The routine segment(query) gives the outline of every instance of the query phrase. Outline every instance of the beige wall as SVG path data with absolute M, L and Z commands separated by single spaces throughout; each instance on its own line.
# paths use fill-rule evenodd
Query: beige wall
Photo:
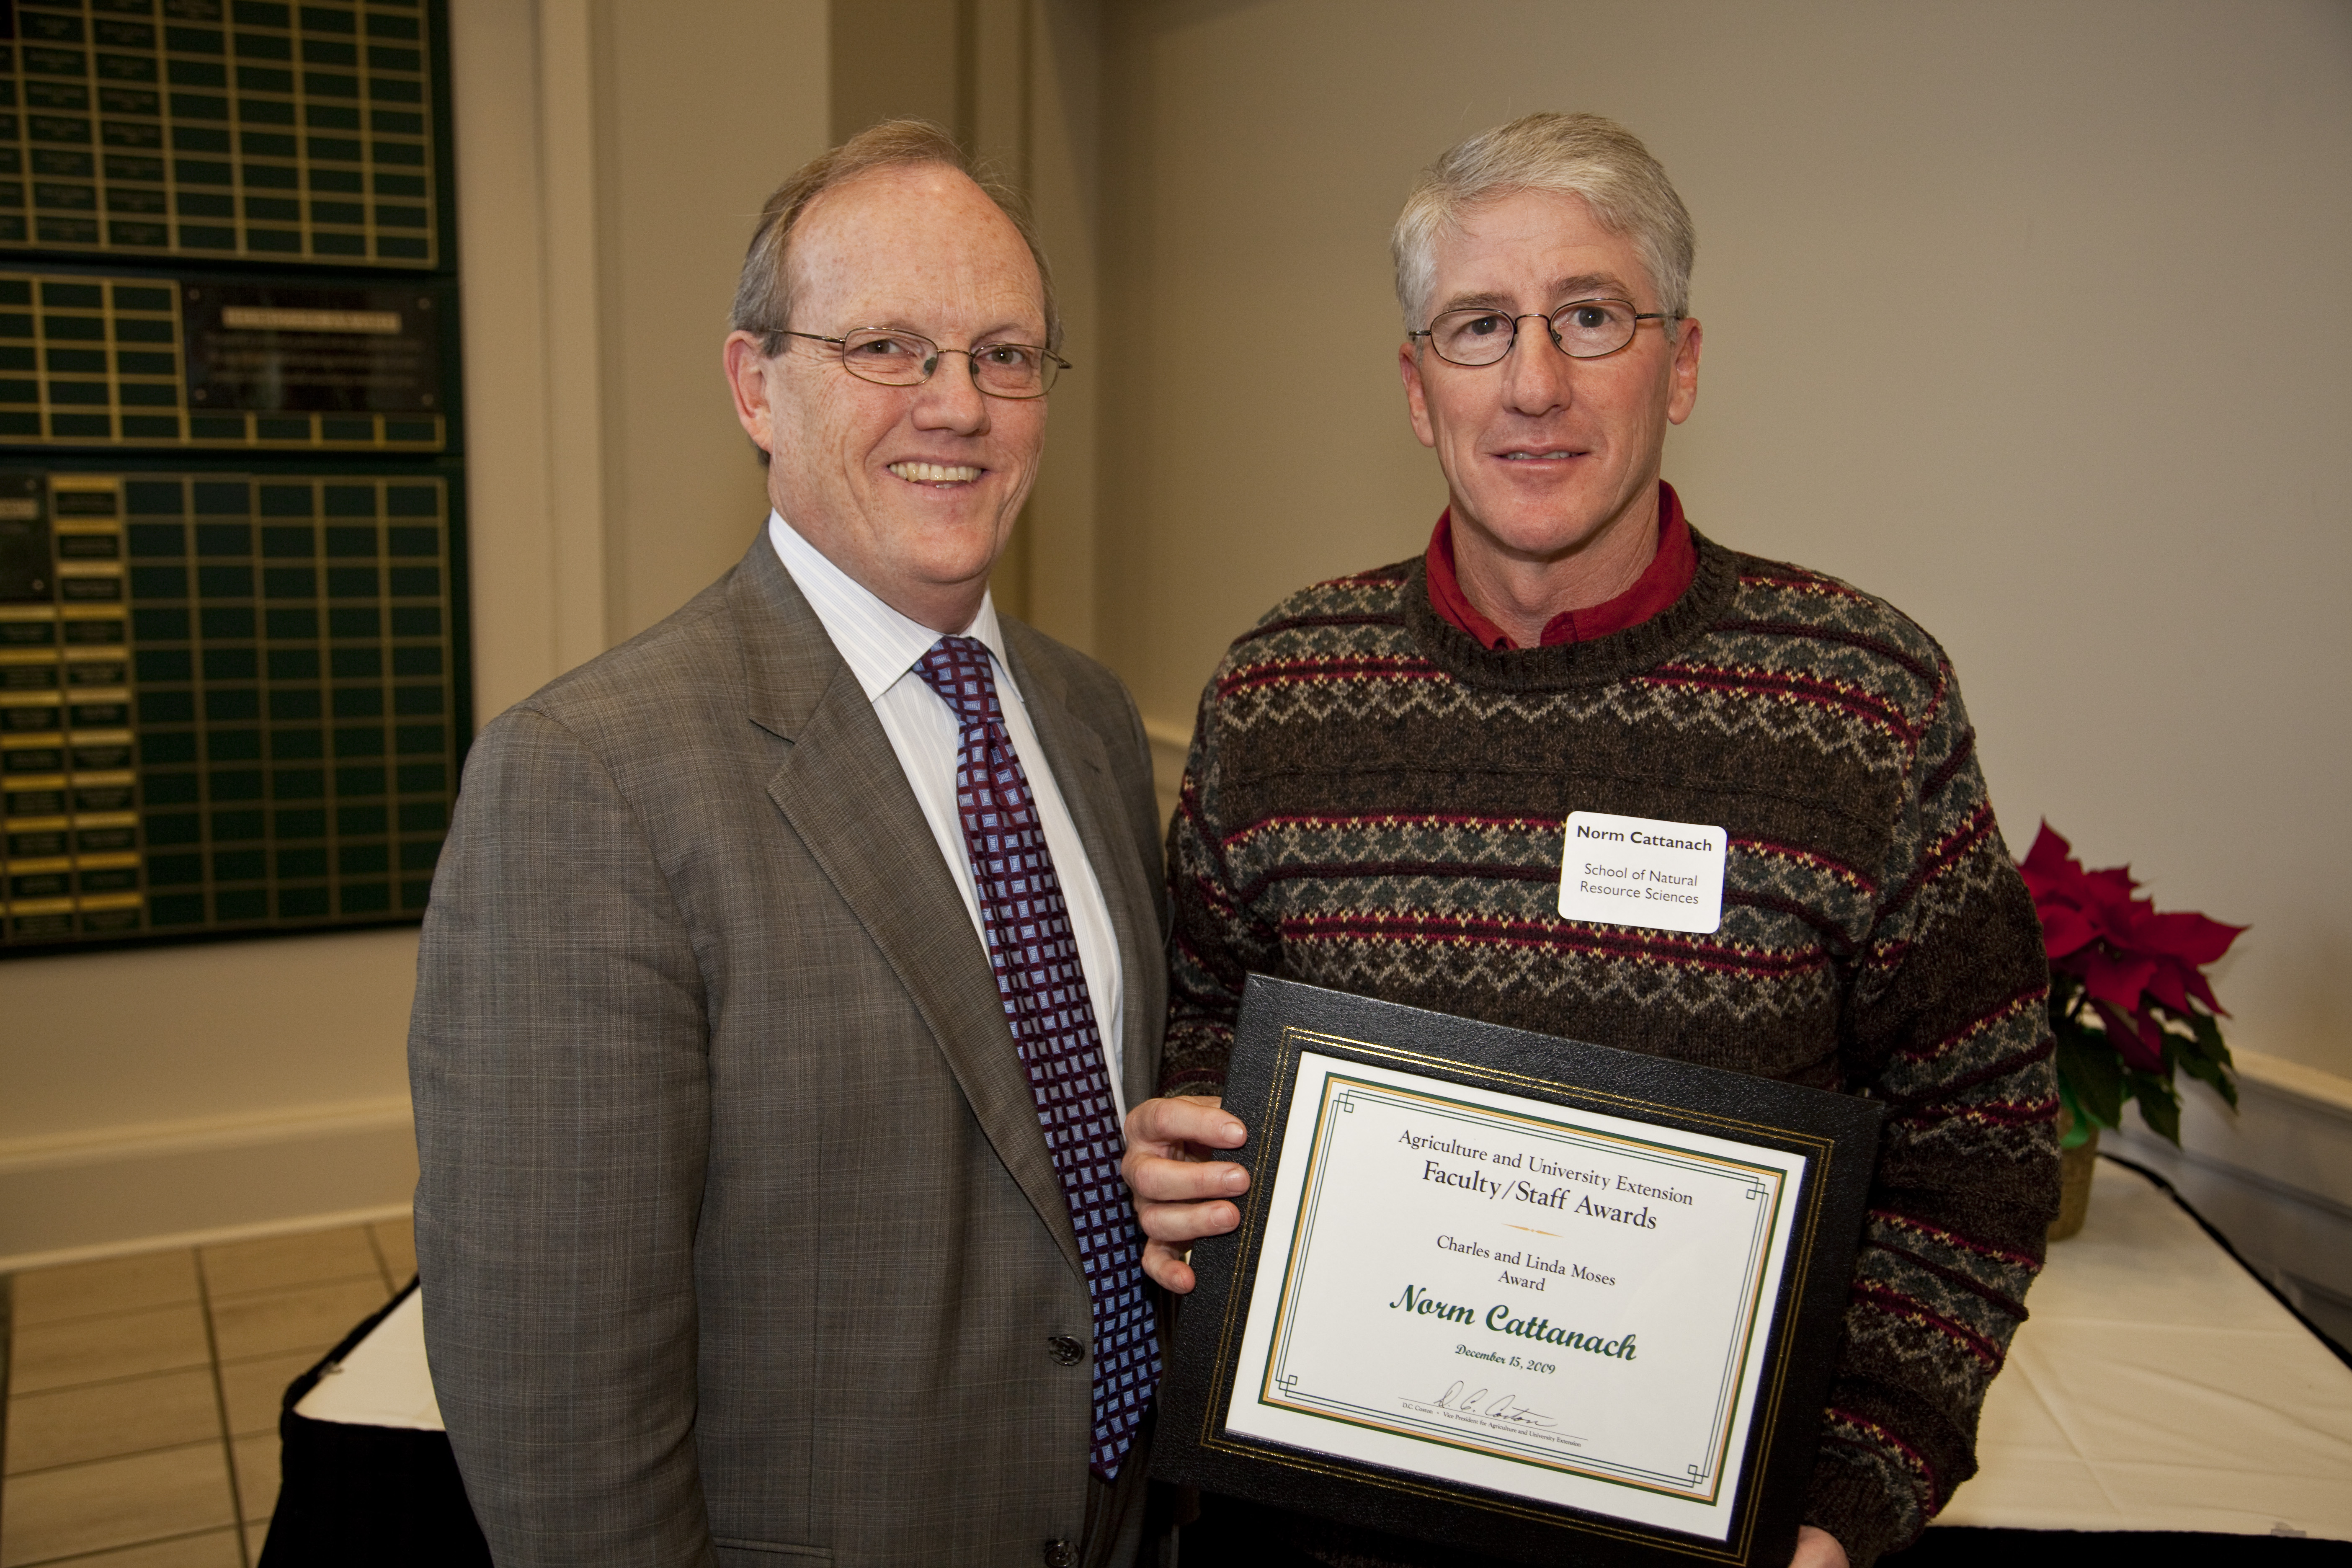
M 1053 261 L 1067 353 L 1080 358 L 1078 373 L 1063 380 L 1053 395 L 1047 458 L 1014 535 L 991 578 L 995 605 L 1083 650 L 1095 647 L 1097 579 L 1094 452 L 1101 366 L 1083 360 L 1097 342 L 1096 267 L 1099 238 L 1100 5 L 1094 0 L 831 0 L 832 133 L 839 141 L 886 117 L 911 115 L 929 119 L 953 132 L 997 177 L 1030 194 L 1046 251 Z
M 0 1158 L 116 1137 L 150 1137 L 163 1128 L 247 1115 L 269 1121 L 295 1109 L 405 1099 L 404 1034 L 415 947 L 414 930 L 394 929 L 10 961 L 0 975 L 7 994 L 5 1028 L 0 1035 Z M 31 1216 L 0 1211 L 0 1257 L 10 1230 Z
M 1444 498 L 1433 464 L 1408 433 L 1392 363 L 1400 331 L 1383 258 L 1386 228 L 1415 169 L 1461 134 L 1539 107 L 1595 109 L 1629 122 L 1664 160 L 1694 212 L 1701 239 L 1694 305 L 1707 331 L 1700 402 L 1666 458 L 1698 526 L 1731 544 L 1829 570 L 1892 599 L 1944 640 L 1961 673 L 2001 819 L 2021 853 L 2045 814 L 2097 865 L 2129 859 L 2160 901 L 2253 926 L 2220 982 L 2243 1043 L 2352 1075 L 2352 818 L 2343 811 L 2352 741 L 2341 681 L 2352 660 L 2352 10 L 2338 3 L 1792 4 L 1193 0 L 1114 7 L 1104 89 L 1105 346 L 1086 351 L 1104 367 L 1102 646 L 1157 724 L 1183 728 L 1223 643 L 1295 584 L 1418 550 Z M 1239 347 L 1253 326 L 1298 348 L 1268 358 Z
M 1102 542 L 1118 523 L 1101 513 L 1098 458 L 1107 392 L 1106 339 L 1114 331 L 1105 312 L 1101 262 L 1105 239 L 1104 203 L 1103 21 L 1093 0 L 1029 0 L 1025 39 L 1024 168 L 1045 247 L 1053 264 L 1065 334 L 1063 351 L 1076 367 L 1056 383 L 1046 457 L 1023 520 L 1022 614 L 1039 628 L 1076 647 L 1100 656 Z
M 651 0 L 602 0 L 600 37 L 605 54 L 599 86 L 600 247 L 610 268 L 601 298 L 615 569 L 610 578 L 614 641 L 651 626 L 736 563 L 768 511 L 762 468 L 733 414 L 719 356 L 743 251 L 764 199 L 786 174 L 828 144 L 826 10 L 818 0 L 696 0 L 688 5 Z
M 828 105 L 824 0 L 702 0 L 686 8 L 635 0 L 473 0 L 453 8 L 467 360 L 477 714 L 486 720 L 557 675 L 658 620 L 730 566 L 748 545 L 766 510 L 761 471 L 731 412 L 719 358 L 740 254 L 767 193 L 792 169 L 825 145 Z
M 560 672 L 665 615 L 740 556 L 764 513 L 761 472 L 730 413 L 718 359 L 736 268 L 761 201 L 781 176 L 825 144 L 828 108 L 824 0 L 460 0 L 452 9 L 467 361 L 478 713 L 486 719 Z M 404 1204 L 413 1173 L 404 1043 L 416 946 L 414 929 L 8 962 L 0 975 L 0 1264 L 173 1234 L 226 1233 Z

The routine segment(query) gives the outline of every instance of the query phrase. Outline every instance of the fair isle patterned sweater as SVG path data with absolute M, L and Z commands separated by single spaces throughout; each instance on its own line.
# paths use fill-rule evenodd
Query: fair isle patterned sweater
M 1219 1092 L 1244 974 L 1257 972 L 1431 1009 L 1883 1100 L 1890 1109 L 1806 1517 L 1837 1537 L 1857 1566 L 1911 1540 L 1971 1472 L 1979 1405 L 2023 1311 L 2056 1199 L 2055 1095 L 2039 923 L 1996 825 L 1951 668 L 1935 640 L 1886 604 L 1823 575 L 1728 551 L 1695 534 L 1698 571 L 1681 600 L 1652 619 L 1605 638 L 1534 649 L 1486 650 L 1433 610 L 1420 560 L 1316 585 L 1289 598 L 1233 645 L 1204 694 L 1169 846 L 1175 924 L 1165 1092 Z M 1580 809 L 1720 826 L 1730 838 L 1721 929 L 1709 936 L 1566 921 L 1556 912 L 1565 817 Z M 1321 1550 L 1349 1560 L 1411 1553 L 1318 1527 Z

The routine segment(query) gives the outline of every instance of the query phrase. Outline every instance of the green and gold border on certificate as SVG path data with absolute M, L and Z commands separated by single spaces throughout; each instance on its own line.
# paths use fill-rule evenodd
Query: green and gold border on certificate
M 1262 976 L 1249 977 L 1223 1101 L 1251 1130 L 1239 1159 L 1254 1175 L 1236 1231 L 1196 1244 L 1191 1260 L 1201 1283 L 1175 1321 L 1152 1469 L 1161 1479 L 1518 1562 L 1779 1563 L 1791 1550 L 1811 1467 L 1885 1107 L 1850 1097 L 1445 1016 Z M 1740 1247 L 1738 1300 L 1726 1303 L 1719 1356 L 1706 1363 L 1715 1409 L 1679 1469 L 1622 1463 L 1600 1448 L 1566 1452 L 1473 1422 L 1412 1422 L 1300 1376 L 1301 1289 L 1314 1289 L 1309 1261 L 1326 1238 L 1332 1164 L 1353 1106 L 1388 1113 L 1402 1104 L 1436 1123 L 1508 1129 L 1515 1137 L 1605 1145 L 1616 1158 L 1679 1163 L 1685 1173 L 1745 1183 L 1759 1203 Z M 1538 1102 L 1497 1110 L 1466 1089 Z M 1675 1524 L 1678 1510 L 1712 1517 L 1704 1530 Z M 1303 1057 L 1334 1058 L 1313 1068 L 1322 1087 L 1304 1084 Z M 1749 1389 L 1744 1421 L 1733 1410 L 1740 1388 Z
M 1662 1141 L 1638 1139 L 1530 1116 L 1513 1115 L 1437 1095 L 1408 1091 L 1334 1073 L 1323 1079 L 1323 1099 L 1282 1281 L 1273 1349 L 1259 1381 L 1259 1400 L 1349 1425 L 1381 1429 L 1517 1462 L 1658 1493 L 1713 1503 L 1720 1491 L 1736 1396 L 1753 1343 L 1771 1237 L 1785 1197 L 1785 1173 L 1757 1163 L 1682 1149 Z M 1571 1148 L 1598 1145 L 1679 1172 L 1738 1173 L 1756 1208 L 1724 1362 L 1716 1396 L 1715 1421 L 1705 1447 L 1680 1474 L 1586 1457 L 1568 1458 L 1525 1441 L 1470 1440 L 1457 1428 L 1433 1421 L 1412 1421 L 1339 1397 L 1318 1397 L 1286 1365 L 1306 1258 L 1339 1124 L 1359 1100 L 1415 1104 L 1439 1120 L 1515 1131 L 1520 1136 Z M 1306 1030 L 1288 1031 L 1302 1047 L 1319 1039 Z

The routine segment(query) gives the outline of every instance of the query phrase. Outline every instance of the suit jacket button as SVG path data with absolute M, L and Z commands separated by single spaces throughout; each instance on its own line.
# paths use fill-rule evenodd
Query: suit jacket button
M 1076 1550 L 1069 1541 L 1057 1539 L 1045 1542 L 1043 1549 L 1043 1560 L 1048 1568 L 1074 1568 L 1078 1560 Z
M 1047 1342 L 1055 1363 L 1066 1366 L 1076 1364 L 1085 1356 L 1085 1349 L 1081 1342 L 1072 1336 L 1058 1335 L 1050 1337 Z M 1050 1554 L 1053 1548 L 1049 1548 L 1048 1561 L 1054 1561 Z M 1055 1544 L 1066 1546 L 1066 1542 Z

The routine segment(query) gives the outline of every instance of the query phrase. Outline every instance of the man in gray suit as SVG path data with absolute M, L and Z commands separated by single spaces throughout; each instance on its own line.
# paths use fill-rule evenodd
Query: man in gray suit
M 1159 837 L 1145 736 L 1128 693 L 1098 665 L 993 612 L 985 586 L 1035 473 L 1057 330 L 1043 262 L 1016 205 L 982 187 L 937 130 L 904 121 L 877 127 L 804 168 L 771 198 L 747 260 L 725 358 L 740 419 L 767 460 L 773 515 L 741 563 L 672 617 L 498 717 L 478 739 L 426 919 L 410 1048 L 423 1174 L 416 1206 L 429 1354 L 451 1441 L 495 1558 L 505 1563 L 1111 1563 L 1135 1552 L 1159 1337 L 1118 1161 L 1117 1119 L 1153 1092 L 1165 1005 Z

